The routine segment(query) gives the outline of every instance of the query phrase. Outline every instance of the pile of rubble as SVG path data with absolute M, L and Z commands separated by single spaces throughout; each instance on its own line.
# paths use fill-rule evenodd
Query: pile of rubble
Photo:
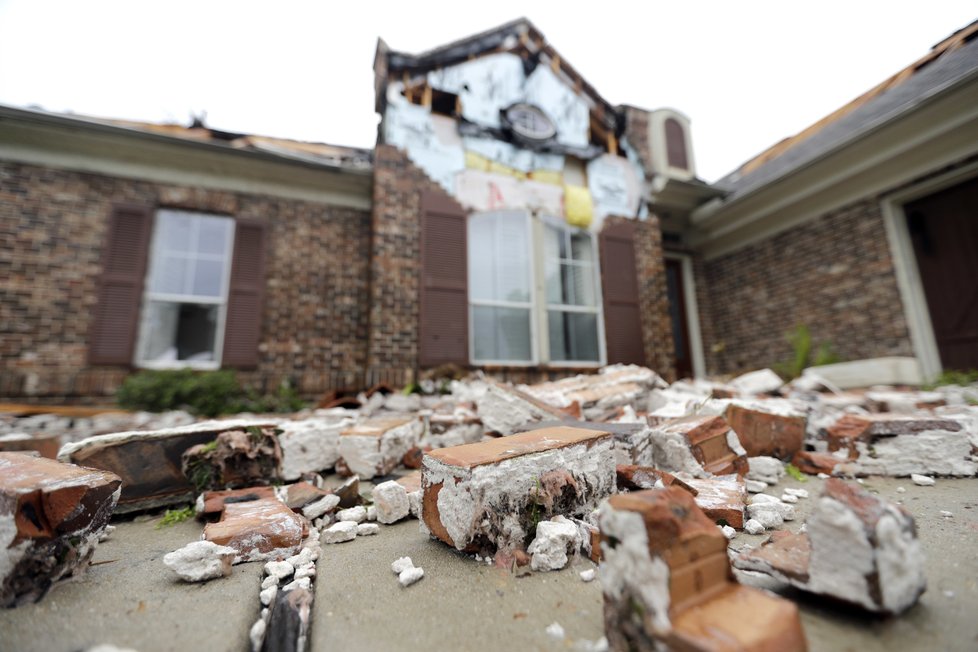
M 842 479 L 867 475 L 972 477 L 978 474 L 978 412 L 973 387 L 924 392 L 886 388 L 847 392 L 829 391 L 808 379 L 789 386 L 767 369 L 721 383 L 702 381 L 666 383 L 649 368 L 615 365 L 595 373 L 529 386 L 515 386 L 481 377 L 449 383 L 444 395 L 401 394 L 377 388 L 344 405 L 308 411 L 286 418 L 251 417 L 101 434 L 65 444 L 54 461 L 19 453 L 0 453 L 0 597 L 5 606 L 39 598 L 56 579 L 83 569 L 111 515 L 190 503 L 204 525 L 202 537 L 163 559 L 182 580 L 193 582 L 227 577 L 233 564 L 262 561 L 261 616 L 249 632 L 254 649 L 304 650 L 315 589 L 315 562 L 326 546 L 377 534 L 385 526 L 414 517 L 431 540 L 520 574 L 561 570 L 578 554 L 600 563 L 597 574 L 604 594 L 606 643 L 616 649 L 715 649 L 722 641 L 739 649 L 807 649 L 795 604 L 738 583 L 733 570 L 766 573 L 800 589 L 854 604 L 870 612 L 899 614 L 914 605 L 925 588 L 921 552 L 911 514 Z M 800 489 L 775 490 L 787 471 L 833 476 L 819 497 Z M 421 580 L 426 572 L 404 557 L 391 566 L 403 588 Z M 739 533 L 773 532 L 762 547 L 733 549 L 727 543 Z M 799 499 L 817 501 L 801 530 L 786 531 Z

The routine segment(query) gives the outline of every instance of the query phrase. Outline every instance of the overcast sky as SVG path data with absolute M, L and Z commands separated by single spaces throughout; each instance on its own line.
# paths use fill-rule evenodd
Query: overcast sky
M 342 2 L 183 0 L 144 3 L 137 0 L 0 0 L 0 103 L 98 116 L 187 123 L 191 114 L 205 112 L 208 125 L 220 129 L 366 147 L 374 145 L 378 117 L 373 111 L 372 64 L 377 36 L 384 38 L 393 49 L 419 52 L 526 15 L 554 46 L 611 104 L 626 103 L 646 108 L 670 106 L 690 116 L 699 175 L 712 182 L 780 139 L 797 132 L 926 53 L 932 45 L 978 17 L 976 0 L 823 0 L 819 2 L 763 1 L 525 2 Z

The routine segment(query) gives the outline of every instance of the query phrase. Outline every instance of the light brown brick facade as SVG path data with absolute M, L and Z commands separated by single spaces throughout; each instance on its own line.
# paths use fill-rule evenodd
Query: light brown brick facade
M 369 213 L 306 201 L 175 186 L 5 162 L 0 163 L 0 396 L 60 400 L 94 400 L 111 395 L 130 369 L 87 366 L 87 346 L 108 216 L 116 202 L 196 210 L 264 221 L 268 224 L 266 287 L 257 370 L 242 373 L 242 379 L 260 390 L 274 388 L 284 378 L 295 384 L 303 394 L 313 395 L 332 387 L 360 387 L 366 357 Z

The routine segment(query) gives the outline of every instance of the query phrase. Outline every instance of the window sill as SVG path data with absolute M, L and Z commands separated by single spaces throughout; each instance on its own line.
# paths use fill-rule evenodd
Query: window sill
M 471 362 L 470 367 L 474 369 L 479 369 L 488 372 L 523 371 L 531 370 L 544 372 L 549 371 L 571 372 L 590 373 L 606 365 L 601 363 L 549 363 L 545 364 L 527 363 L 523 364 L 517 363 L 487 363 Z
M 138 361 L 134 366 L 139 369 L 160 370 L 169 370 L 188 369 L 204 371 L 220 369 L 220 363 L 215 361 L 205 362 L 181 361 L 153 362 L 155 361 Z

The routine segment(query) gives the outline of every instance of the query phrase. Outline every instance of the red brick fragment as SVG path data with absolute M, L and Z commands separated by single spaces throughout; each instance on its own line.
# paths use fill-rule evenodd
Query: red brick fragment
M 806 420 L 804 416 L 778 413 L 781 407 L 769 410 L 765 408 L 765 401 L 757 401 L 749 403 L 739 403 L 735 401 L 730 403 L 724 414 L 731 428 L 736 432 L 741 443 L 749 457 L 760 456 L 769 456 L 784 460 L 789 458 L 802 448 L 805 434 Z M 778 405 L 782 405 L 785 401 L 777 400 Z
M 234 503 L 225 503 L 221 521 L 205 525 L 203 538 L 214 543 L 231 547 L 239 552 L 235 562 L 285 558 L 296 554 L 307 531 L 306 520 L 293 512 L 287 505 L 276 499 L 261 498 L 257 500 Z

